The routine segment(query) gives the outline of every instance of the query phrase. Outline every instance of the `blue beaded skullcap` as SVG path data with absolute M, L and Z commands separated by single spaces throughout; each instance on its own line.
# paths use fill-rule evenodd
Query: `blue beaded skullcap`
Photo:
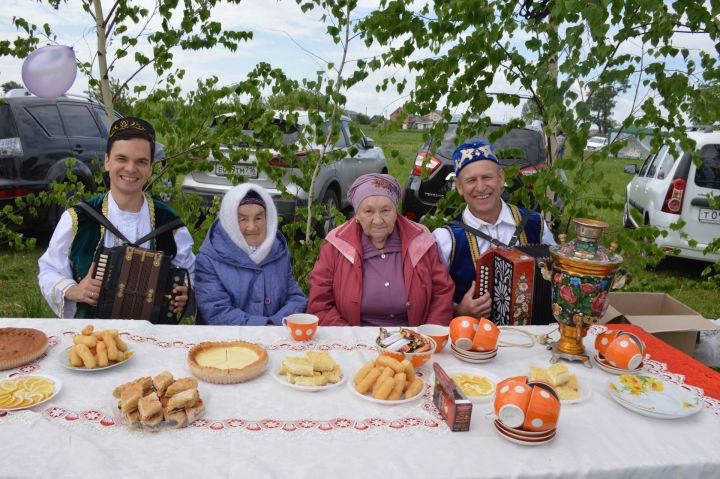
M 475 141 L 462 144 L 454 151 L 452 158 L 454 164 L 456 177 L 464 167 L 473 162 L 484 160 L 491 161 L 497 164 L 499 163 L 498 159 L 490 143 L 486 141 Z

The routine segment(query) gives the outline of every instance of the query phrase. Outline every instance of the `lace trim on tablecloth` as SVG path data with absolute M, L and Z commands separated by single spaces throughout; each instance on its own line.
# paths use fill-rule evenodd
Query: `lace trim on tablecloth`
M 329 351 L 339 350 L 348 351 L 374 351 L 377 347 L 373 344 L 361 341 L 349 345 L 339 341 L 325 342 L 310 341 L 299 343 L 287 340 L 281 340 L 271 343 L 266 343 L 258 341 L 251 342 L 271 351 L 290 351 L 299 352 L 312 350 Z M 120 337 L 124 340 L 142 344 L 147 344 L 166 349 L 169 348 L 190 349 L 198 343 L 184 341 L 179 339 L 168 341 L 159 339 L 153 336 L 145 336 L 124 332 L 119 332 Z M 77 331 L 68 330 L 61 333 L 64 336 L 71 337 L 81 333 Z
M 23 376 L 41 372 L 41 367 L 40 363 L 48 354 L 48 350 L 57 346 L 60 344 L 60 340 L 54 336 L 50 336 L 48 339 L 48 346 L 45 353 L 41 356 L 33 361 L 17 369 L 17 371 L 7 376 L 11 378 L 19 376 Z
M 333 432 L 348 431 L 366 433 L 376 433 L 382 431 L 402 431 L 407 433 L 422 432 L 446 433 L 450 431 L 432 401 L 432 388 L 427 384 L 422 400 L 422 408 L 428 415 L 424 417 L 412 416 L 389 419 L 374 417 L 358 419 L 340 417 L 328 419 L 309 419 L 305 418 L 290 420 L 271 418 L 259 419 L 237 418 L 217 419 L 201 418 L 188 425 L 187 430 L 194 431 L 264 433 L 282 433 Z M 93 409 L 77 412 L 57 406 L 45 409 L 41 413 L 46 419 L 61 425 L 91 425 L 104 430 L 128 430 L 121 419 L 98 409 Z M 12 412 L 0 411 L 0 424 L 5 421 L 16 421 L 29 424 L 40 418 L 40 413 L 24 410 Z

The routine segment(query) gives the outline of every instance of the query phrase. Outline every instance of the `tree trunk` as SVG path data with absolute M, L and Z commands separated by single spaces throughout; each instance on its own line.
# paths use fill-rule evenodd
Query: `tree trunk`
M 104 106 L 107 113 L 107 128 L 109 133 L 109 131 L 114 119 L 113 98 L 110 86 L 107 63 L 107 57 L 106 50 L 107 42 L 105 28 L 105 22 L 103 14 L 101 0 L 93 0 L 93 4 L 95 13 L 97 32 L 97 42 L 98 40 L 97 52 L 99 64 L 100 87 Z

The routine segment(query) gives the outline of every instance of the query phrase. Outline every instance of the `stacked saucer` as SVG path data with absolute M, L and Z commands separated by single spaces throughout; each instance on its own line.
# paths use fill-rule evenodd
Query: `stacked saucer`
M 497 347 L 489 351 L 473 351 L 460 349 L 455 344 L 451 343 L 450 344 L 452 354 L 459 359 L 466 362 L 478 364 L 488 362 L 495 358 L 498 351 Z
M 557 429 L 556 427 L 546 431 L 528 431 L 517 428 L 512 428 L 502 423 L 499 419 L 495 419 L 493 424 L 497 432 L 505 439 L 516 444 L 528 446 L 535 446 L 545 444 L 553 440 L 556 435 Z
M 640 363 L 637 368 L 631 369 L 625 369 L 616 367 L 609 364 L 605 359 L 605 358 L 598 353 L 597 352 L 593 358 L 597 366 L 602 370 L 608 373 L 616 375 L 631 374 L 636 373 L 642 370 L 644 366 L 644 362 Z

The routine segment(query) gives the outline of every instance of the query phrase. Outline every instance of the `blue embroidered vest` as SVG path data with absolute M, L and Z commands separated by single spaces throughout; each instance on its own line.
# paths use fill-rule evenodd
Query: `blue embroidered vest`
M 87 274 L 91 264 L 98 251 L 102 246 L 105 233 L 105 227 L 99 224 L 79 207 L 74 206 L 68 210 L 71 217 L 74 236 L 69 255 L 69 259 L 74 280 L 79 283 Z M 176 218 L 177 214 L 168 206 L 162 202 L 146 195 L 150 217 L 151 229 L 155 229 Z M 172 257 L 176 256 L 177 250 L 173 231 L 167 231 L 151 241 L 150 249 L 162 251 Z M 105 192 L 86 200 L 93 208 L 107 217 L 108 213 L 108 197 Z M 84 303 L 78 303 L 74 318 L 85 318 L 88 311 L 88 305 Z
M 444 227 L 451 233 L 452 247 L 449 263 L 449 271 L 455 285 L 454 303 L 459 303 L 467 292 L 476 278 L 476 264 L 480 254 L 476 236 L 457 226 L 448 225 Z M 539 244 L 543 234 L 544 223 L 539 213 L 530 210 L 530 216 L 519 238 L 519 244 Z M 508 204 L 513 216 L 516 226 L 520 223 L 521 219 L 529 210 Z M 461 213 L 455 219 L 459 222 L 464 222 Z

